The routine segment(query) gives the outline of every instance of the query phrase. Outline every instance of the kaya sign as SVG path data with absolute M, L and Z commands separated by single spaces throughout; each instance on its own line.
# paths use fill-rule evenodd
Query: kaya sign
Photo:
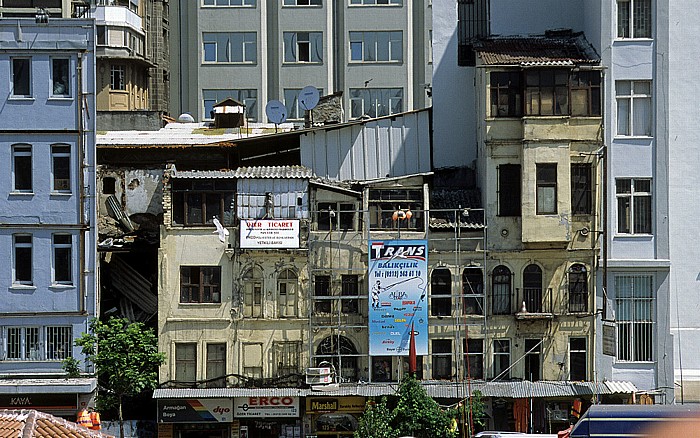
M 291 219 L 278 220 L 272 219 L 270 220 L 241 220 L 239 228 L 240 230 L 240 247 L 244 249 L 277 249 L 275 248 L 288 249 L 299 248 L 299 220 Z

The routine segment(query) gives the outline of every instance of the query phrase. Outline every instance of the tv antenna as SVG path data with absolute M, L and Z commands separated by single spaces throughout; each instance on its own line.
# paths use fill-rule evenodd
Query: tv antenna
M 286 108 L 282 102 L 278 100 L 270 100 L 267 104 L 265 110 L 267 116 L 270 121 L 275 124 L 275 133 L 277 133 L 277 126 L 285 121 L 287 117 L 287 112 Z

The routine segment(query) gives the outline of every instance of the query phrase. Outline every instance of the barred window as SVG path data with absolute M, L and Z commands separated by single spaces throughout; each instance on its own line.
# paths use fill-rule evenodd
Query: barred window
M 40 336 L 40 331 L 39 327 L 7 327 L 5 335 L 6 342 L 5 345 L 5 358 L 8 360 L 24 360 L 29 361 L 42 359 L 39 336 Z
M 617 36 L 621 38 L 652 38 L 652 0 L 617 0 Z
M 73 343 L 72 334 L 72 327 L 56 326 L 48 326 L 46 329 L 46 360 L 63 360 L 72 355 L 72 347 Z
M 618 360 L 623 361 L 641 361 L 648 362 L 653 360 L 654 304 L 653 277 L 649 275 L 617 275 L 615 279 L 616 308 Z
M 512 275 L 510 270 L 502 265 L 493 269 L 492 276 L 492 312 L 494 315 L 505 314 L 509 314 L 511 311 L 511 287 Z
M 301 342 L 297 341 L 286 341 L 284 342 L 273 342 L 273 355 L 274 377 L 281 377 L 301 373 Z
M 574 264 L 569 268 L 568 275 L 568 287 L 569 297 L 568 295 L 569 312 L 575 313 L 588 311 L 588 303 L 589 299 L 588 294 L 588 284 L 587 271 L 585 266 L 581 264 Z
M 571 165 L 571 213 L 577 215 L 588 215 L 592 213 L 592 166 L 588 163 L 576 163 Z

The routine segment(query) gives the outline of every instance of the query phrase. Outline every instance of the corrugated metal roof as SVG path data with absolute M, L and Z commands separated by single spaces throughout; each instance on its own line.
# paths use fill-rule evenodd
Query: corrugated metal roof
M 242 179 L 252 179 L 256 178 L 263 179 L 308 179 L 314 176 L 312 170 L 303 166 L 294 165 L 290 166 L 270 166 L 248 167 L 242 167 L 235 170 L 214 170 L 210 171 L 196 170 L 179 171 L 174 168 L 171 176 L 172 178 L 193 179 L 233 178 Z
M 600 58 L 592 45 L 587 41 L 582 33 L 573 33 L 569 35 L 546 36 L 542 35 L 534 36 L 519 36 L 497 37 L 482 39 L 473 47 L 478 53 L 483 64 L 488 65 L 553 66 L 572 66 L 578 64 L 594 64 L 599 62 Z
M 608 381 L 604 382 L 606 386 L 609 390 L 611 394 L 615 394 L 620 393 L 624 394 L 627 393 L 638 392 L 639 390 L 633 383 L 625 381 Z

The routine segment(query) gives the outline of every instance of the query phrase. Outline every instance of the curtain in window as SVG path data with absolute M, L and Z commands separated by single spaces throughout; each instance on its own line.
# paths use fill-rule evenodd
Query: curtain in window
M 296 48 L 297 34 L 294 32 L 286 32 L 283 34 L 284 46 L 284 62 L 296 62 Z M 289 107 L 288 109 L 288 115 L 289 113 Z
M 309 34 L 311 49 L 311 62 L 322 62 L 323 58 L 323 34 L 320 32 L 313 32 Z
M 631 135 L 640 136 L 651 136 L 651 98 L 634 98 L 634 109 L 633 113 L 634 117 L 633 123 L 634 131 Z

